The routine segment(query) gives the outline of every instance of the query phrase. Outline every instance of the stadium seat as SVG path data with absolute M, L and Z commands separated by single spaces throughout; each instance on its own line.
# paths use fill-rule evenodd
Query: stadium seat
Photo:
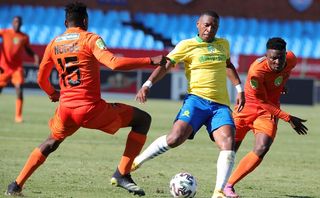
M 164 46 L 163 42 L 159 41 L 155 41 L 153 48 L 153 49 L 158 50 L 164 50 Z
M 147 35 L 146 34 L 145 39 L 144 43 L 145 41 L 144 48 L 144 49 L 149 50 L 153 49 L 155 41 L 154 40 L 152 36 L 151 35 Z
M 121 39 L 122 37 L 119 47 L 122 48 L 132 48 L 131 44 L 133 39 L 134 34 L 134 30 L 133 30 L 130 28 L 124 28 L 123 30 L 122 28 L 121 35 Z
M 312 51 L 311 58 L 318 59 L 320 59 L 320 40 L 319 38 L 314 42 L 313 43 L 313 47 Z
M 139 30 L 135 32 L 135 38 L 132 43 L 132 48 L 137 49 L 139 49 L 143 48 L 144 42 L 144 35 L 143 31 Z

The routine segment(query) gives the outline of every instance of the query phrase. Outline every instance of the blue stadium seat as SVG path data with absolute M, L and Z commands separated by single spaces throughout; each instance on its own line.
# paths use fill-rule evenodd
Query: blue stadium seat
M 254 54 L 257 52 L 255 51 L 256 45 L 256 37 L 248 35 L 248 36 L 243 37 L 243 41 L 242 54 L 247 55 Z
M 303 49 L 301 49 L 301 57 L 303 58 L 307 58 L 312 56 L 312 40 L 309 38 L 303 38 L 302 41 L 303 45 Z
M 320 59 L 320 38 L 319 38 L 315 41 L 313 41 L 313 47 L 311 57 L 316 59 Z
M 231 53 L 234 54 L 241 54 L 242 52 L 242 48 L 244 44 L 244 39 L 241 35 L 237 35 L 236 37 L 235 35 L 235 39 L 233 47 L 231 49 Z
M 119 11 L 119 17 L 122 22 L 130 22 L 131 20 L 130 12 L 128 11 Z
M 135 38 L 132 43 L 132 48 L 136 49 L 140 49 L 143 48 L 144 43 L 144 39 L 145 35 L 144 35 L 143 31 L 139 30 L 135 32 Z
M 134 30 L 133 30 L 130 28 L 124 28 L 123 30 L 122 28 L 121 35 L 121 39 L 122 37 L 119 47 L 122 48 L 132 48 L 132 44 L 131 46 L 132 41 L 134 38 L 133 39 L 134 34 Z
M 154 48 L 154 42 L 155 44 L 154 38 L 150 35 L 146 35 L 145 38 L 144 45 L 144 49 L 150 50 Z
M 108 43 L 110 45 L 107 45 L 111 47 L 109 48 L 116 48 L 118 47 L 120 42 L 121 42 L 121 33 L 122 29 L 118 28 L 114 28 L 113 32 L 112 33 L 112 37 L 109 38 Z
M 257 42 L 255 49 L 255 53 L 253 54 L 260 56 L 261 56 L 266 53 L 266 43 L 268 39 L 267 37 L 260 36 L 256 38 L 256 42 Z
M 288 48 L 288 50 L 290 50 L 294 52 L 296 56 L 301 57 L 302 53 L 302 42 L 300 37 L 295 37 L 297 38 L 293 38 L 291 42 L 292 42 L 292 44 L 291 48 Z
M 163 42 L 159 41 L 155 41 L 154 45 L 154 49 L 157 50 L 163 50 L 164 49 L 164 45 Z

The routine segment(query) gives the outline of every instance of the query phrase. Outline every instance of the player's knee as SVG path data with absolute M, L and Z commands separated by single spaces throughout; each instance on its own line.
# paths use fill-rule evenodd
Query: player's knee
M 270 147 L 267 145 L 262 144 L 260 145 L 256 145 L 254 149 L 254 152 L 261 158 L 263 158 L 268 151 L 269 151 Z
M 144 124 L 148 126 L 149 127 L 150 127 L 152 119 L 151 115 L 147 113 L 145 113 L 144 118 Z
M 185 140 L 185 138 L 179 135 L 173 134 L 172 133 L 168 135 L 167 138 L 167 143 L 169 147 L 173 148 L 178 146 L 182 144 Z
M 50 140 L 46 140 L 41 146 L 40 144 L 40 148 L 42 151 L 43 155 L 47 156 L 51 153 L 55 151 L 59 146 L 61 142 L 61 141 L 56 140 L 52 139 L 48 139 Z

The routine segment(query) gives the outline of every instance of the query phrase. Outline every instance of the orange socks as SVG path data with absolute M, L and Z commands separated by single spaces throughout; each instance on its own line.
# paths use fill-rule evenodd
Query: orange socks
M 28 159 L 16 180 L 17 184 L 21 187 L 23 186 L 25 182 L 31 175 L 46 159 L 46 158 L 41 152 L 39 148 L 35 148 L 31 154 L 30 155 Z
M 22 110 L 23 100 L 21 99 L 16 99 L 16 109 L 15 118 L 15 122 L 19 123 L 22 122 Z
M 140 152 L 143 147 L 144 144 L 147 136 L 142 134 L 136 133 L 138 132 L 131 131 L 128 135 L 127 141 L 126 143 L 126 147 L 122 157 L 120 163 L 118 167 L 120 173 L 124 175 L 130 172 L 132 164 L 135 158 Z
M 242 159 L 239 163 L 237 167 L 230 177 L 227 183 L 232 185 L 232 186 L 234 185 L 244 177 L 251 172 L 261 163 L 262 159 L 259 158 L 255 153 L 251 151 L 245 156 Z

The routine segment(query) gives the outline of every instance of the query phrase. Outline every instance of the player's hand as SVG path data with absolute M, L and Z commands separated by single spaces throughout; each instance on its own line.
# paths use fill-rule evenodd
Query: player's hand
M 39 66 L 40 62 L 40 59 L 38 55 L 36 53 L 34 56 L 34 62 L 35 66 Z
M 150 88 L 146 86 L 143 86 L 143 88 L 142 86 L 136 95 L 135 100 L 142 104 L 144 104 L 147 100 L 147 95 L 149 94 L 150 90 Z
M 294 116 L 290 116 L 290 118 L 289 122 L 292 128 L 300 135 L 306 135 L 308 130 L 308 128 L 302 123 L 307 121 L 308 120 L 304 120 Z
M 56 90 L 53 94 L 49 95 L 49 97 L 52 103 L 53 102 L 58 102 L 60 97 L 60 91 L 58 91 Z
M 152 66 L 153 65 L 156 65 L 165 66 L 167 62 L 168 58 L 162 55 L 158 55 L 160 56 L 150 57 L 151 61 Z
M 281 92 L 282 95 L 284 95 L 288 94 L 288 89 L 285 87 L 283 87 L 283 90 Z
M 244 108 L 245 104 L 245 96 L 244 92 L 240 92 L 237 94 L 236 101 L 236 105 L 238 106 L 237 108 L 237 112 L 243 111 L 241 110 Z

